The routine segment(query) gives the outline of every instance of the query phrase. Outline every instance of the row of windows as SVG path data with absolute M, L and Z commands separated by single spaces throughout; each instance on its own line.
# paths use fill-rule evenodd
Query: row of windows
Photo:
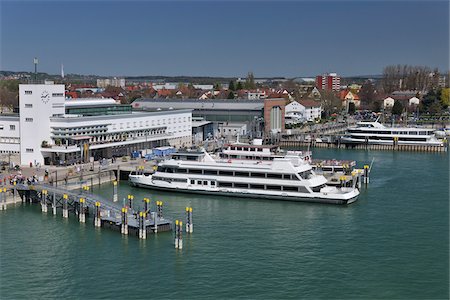
M 419 131 L 421 132 L 413 131 L 372 131 L 368 132 L 366 131 L 355 129 L 351 129 L 353 130 L 349 130 L 349 133 L 355 133 L 374 134 L 384 134 L 403 135 L 428 135 L 433 133 L 431 130 L 430 132 L 424 131 Z
M 263 152 L 263 148 L 246 147 L 241 147 L 231 146 L 230 148 L 231 150 L 244 151 L 261 152 Z
M 83 130 L 87 131 L 92 130 L 99 130 L 106 131 L 107 129 L 106 125 L 100 125 L 96 126 L 78 127 L 65 128 L 59 127 L 53 127 L 53 130 L 56 131 L 60 131 L 71 132 Z
M 120 129 L 123 129 L 126 124 L 126 128 L 130 128 L 132 123 L 134 128 L 140 127 L 144 127 L 144 121 L 132 121 L 134 122 L 130 122 L 122 123 L 118 124 Z M 166 123 L 166 119 L 160 119 L 156 120 L 152 120 L 151 122 L 151 126 L 160 125 L 165 125 Z M 186 120 L 190 122 L 192 118 L 188 117 L 179 117 L 178 122 L 186 122 Z M 146 119 L 145 124 L 146 127 L 150 126 L 150 121 Z M 167 119 L 167 123 L 170 124 L 172 123 L 172 119 L 168 118 L 170 119 Z M 116 130 L 117 126 L 117 124 L 113 124 L 113 130 Z M 176 124 L 178 120 L 175 118 L 173 118 L 173 123 Z M 183 126 L 186 128 L 189 126 L 185 125 Z M 177 127 L 180 129 L 181 127 L 182 126 Z
M 195 174 L 202 175 L 232 176 L 242 177 L 263 178 L 267 178 L 289 180 L 299 180 L 295 174 L 281 174 L 277 173 L 255 172 L 228 171 L 220 170 L 211 170 L 195 169 L 175 168 L 159 166 L 157 170 L 158 172 L 171 173 Z M 303 179 L 308 179 L 312 175 L 311 171 L 307 171 L 299 174 Z
M 220 157 L 226 159 L 238 159 L 257 160 L 265 160 L 263 161 L 273 160 L 274 157 L 266 156 L 256 156 L 236 155 L 232 155 L 228 154 L 220 153 Z
M 250 184 L 240 183 L 222 182 L 218 182 L 218 187 L 238 188 L 251 189 L 264 190 L 281 191 L 294 192 L 309 193 L 309 192 L 306 187 L 300 186 L 301 187 L 288 186 L 270 185 Z
M 215 181 L 199 180 L 190 180 L 191 185 L 195 185 L 195 184 L 204 186 L 208 186 L 209 185 L 214 187 L 216 184 L 216 182 Z
M 424 142 L 427 140 L 424 136 L 424 138 L 415 138 L 399 137 L 398 140 L 401 141 L 409 141 Z M 385 137 L 373 136 L 369 136 L 371 137 L 367 137 L 370 140 L 380 140 L 393 141 L 393 137 Z M 352 138 L 359 140 L 366 140 L 366 137 L 363 137 L 353 136 Z
M 186 180 L 186 179 L 170 178 L 166 178 L 155 176 L 152 177 L 153 180 L 157 180 L 169 182 L 184 182 L 185 184 Z
M 0 137 L 0 143 L 18 144 L 20 143 L 20 138 L 10 137 Z
M 15 125 L 10 125 L 10 130 L 15 130 Z M 4 130 L 4 126 L 2 125 L 0 125 L 0 130 Z
M 31 104 L 25 104 L 25 108 L 31 108 L 34 106 Z
M 25 121 L 28 122 L 33 122 L 33 118 L 25 118 Z
M 26 152 L 29 153 L 33 153 L 34 151 L 34 149 L 30 148 L 26 148 Z

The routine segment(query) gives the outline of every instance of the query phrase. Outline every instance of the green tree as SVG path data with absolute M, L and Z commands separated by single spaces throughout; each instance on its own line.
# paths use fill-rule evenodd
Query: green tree
M 374 86 L 370 80 L 367 80 L 362 86 L 360 92 L 359 91 L 359 96 L 361 100 L 361 104 L 365 105 L 363 106 L 365 107 L 369 107 L 370 103 L 375 99 L 375 90 Z
M 254 76 L 252 72 L 249 72 L 247 77 L 245 83 L 244 87 L 247 89 L 255 89 L 256 86 L 254 80 Z
M 440 101 L 441 106 L 445 109 L 447 109 L 450 104 L 450 88 L 445 88 L 441 90 Z
M 399 101 L 395 101 L 391 111 L 393 115 L 401 115 L 403 111 L 403 106 L 401 102 Z
M 430 89 L 427 94 L 423 97 L 422 101 L 423 109 L 426 111 L 428 111 L 430 107 L 433 103 L 438 102 L 440 99 L 440 91 L 437 91 L 433 89 Z
M 430 105 L 429 110 L 430 114 L 435 115 L 439 115 L 441 112 L 442 111 L 441 106 L 438 102 L 434 102 L 434 103 Z
M 381 103 L 378 101 L 374 101 L 372 104 L 372 110 L 375 112 L 380 112 L 381 110 Z
M 231 80 L 229 83 L 229 87 L 227 88 L 231 91 L 235 91 L 236 90 L 236 86 L 234 80 Z
M 215 83 L 213 88 L 215 89 L 213 90 L 220 90 L 221 88 L 220 89 L 220 84 L 219 83 Z
M 228 95 L 227 99 L 234 99 L 234 95 L 233 91 L 230 91 Z
M 355 103 L 353 102 L 349 102 L 348 109 L 348 113 L 352 115 L 355 113 L 356 109 Z
M 242 84 L 240 81 L 237 83 L 236 90 L 242 90 L 243 88 Z

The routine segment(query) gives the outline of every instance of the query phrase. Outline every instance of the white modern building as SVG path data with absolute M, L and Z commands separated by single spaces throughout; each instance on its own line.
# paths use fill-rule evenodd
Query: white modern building
M 12 114 L 0 114 L 0 154 L 16 154 L 20 153 L 20 142 L 19 121 L 19 116 Z
M 22 165 L 34 164 L 69 164 L 82 161 L 88 161 L 92 156 L 94 159 L 107 158 L 114 156 L 127 155 L 134 151 L 166 145 L 177 147 L 190 146 L 192 142 L 192 110 L 188 109 L 178 110 L 158 110 L 142 112 L 131 111 L 131 106 L 117 104 L 111 99 L 67 100 L 64 95 L 65 85 L 48 83 L 49 84 L 25 84 L 19 86 L 19 116 L 0 116 L 0 148 L 2 152 L 13 153 L 20 152 L 20 160 Z
M 322 111 L 320 103 L 318 103 L 312 100 L 305 100 L 300 102 L 294 101 L 285 106 L 285 117 L 288 117 L 288 119 L 292 119 L 312 121 L 321 118 L 321 113 Z

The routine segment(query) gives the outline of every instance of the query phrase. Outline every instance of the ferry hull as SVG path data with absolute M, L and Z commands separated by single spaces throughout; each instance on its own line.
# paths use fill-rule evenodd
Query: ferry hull
M 241 192 L 219 191 L 191 190 L 192 189 L 165 187 L 159 186 L 136 182 L 129 180 L 130 184 L 134 186 L 156 190 L 170 192 L 174 192 L 196 194 L 211 195 L 225 197 L 253 198 L 269 200 L 278 200 L 298 202 L 320 203 L 331 204 L 339 204 L 343 205 L 350 204 L 356 201 L 359 197 L 359 193 L 352 197 L 348 199 L 335 199 L 315 197 L 307 198 L 286 195 L 286 196 L 258 194 Z
M 340 139 L 341 144 L 359 145 L 363 144 L 376 145 L 394 145 L 394 144 L 393 140 L 373 140 L 369 139 L 368 141 L 359 139 L 355 139 L 346 137 L 341 137 L 341 141 Z M 423 142 L 401 141 L 397 141 L 397 145 L 413 145 L 434 146 L 443 146 L 443 142 Z

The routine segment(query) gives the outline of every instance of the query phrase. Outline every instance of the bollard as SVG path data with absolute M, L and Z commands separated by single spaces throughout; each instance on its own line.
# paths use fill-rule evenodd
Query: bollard
M 128 235 L 128 229 L 127 210 L 129 210 L 125 207 L 123 207 L 122 210 L 122 218 L 121 233 L 127 235 Z
M 0 190 L 0 201 L 1 207 L 0 205 L 0 210 L 6 210 L 6 205 L 5 201 L 6 197 L 6 194 L 3 193 L 3 189 L 1 187 Z
M 139 212 L 137 219 L 138 217 L 138 234 L 140 240 L 142 237 L 142 212 Z
M 47 198 L 46 199 L 47 194 L 47 190 L 43 189 L 41 192 L 41 211 L 46 213 L 47 211 L 47 202 L 46 204 Z
M 190 218 L 189 207 L 187 207 L 185 208 L 186 212 L 186 233 L 189 233 L 190 229 Z
M 163 203 L 162 201 L 158 201 L 156 202 L 157 206 L 157 214 L 158 218 L 163 219 L 163 215 L 162 210 Z
M 13 186 L 13 201 L 15 204 L 16 192 L 16 181 L 14 181 Z
M 117 181 L 114 181 L 113 184 L 113 202 L 118 202 L 118 185 Z
M 62 214 L 63 218 L 68 218 L 68 196 L 69 195 L 65 194 L 63 196 L 63 209 Z
M 145 224 L 147 213 L 145 212 L 141 213 L 143 214 L 142 219 L 142 239 L 146 239 L 146 232 L 147 234 L 146 226 L 146 222 Z
M 143 199 L 144 203 L 144 211 L 146 214 L 147 216 L 149 212 L 149 206 L 150 200 L 149 198 L 145 198 Z
M 182 221 L 179 222 L 178 233 L 179 233 L 178 236 L 178 249 L 182 249 L 183 248 L 182 231 L 183 225 Z
M 154 223 L 154 233 L 157 233 L 158 232 L 157 221 L 158 217 L 156 212 L 152 212 Z
M 175 244 L 175 248 L 178 249 L 179 243 L 178 234 L 179 236 L 179 229 L 178 231 L 179 225 L 179 221 L 177 220 L 175 220 L 175 231 L 174 229 L 175 234 L 175 238 L 174 242 Z
M 189 233 L 193 233 L 193 208 L 191 207 L 189 208 L 190 220 L 190 224 Z
M 193 212 L 192 214 L 193 210 L 192 207 L 186 207 L 186 220 L 187 218 L 186 227 L 186 233 L 192 233 L 193 231 Z
M 369 167 L 368 165 L 364 165 L 364 183 L 367 184 L 369 183 Z
M 56 215 L 57 213 L 56 208 L 57 210 L 56 205 L 56 193 L 54 190 L 53 195 L 53 200 L 52 205 L 53 215 Z
M 80 205 L 79 218 L 79 222 L 81 223 L 85 223 L 85 208 L 84 206 L 85 200 L 84 198 L 80 198 L 79 201 Z
M 101 223 L 100 208 L 100 202 L 96 201 L 95 204 L 95 209 L 94 226 L 97 227 L 101 227 Z
M 129 206 L 128 206 L 130 210 L 131 213 L 133 211 L 132 206 L 132 202 L 134 198 L 134 196 L 132 195 L 128 195 Z

